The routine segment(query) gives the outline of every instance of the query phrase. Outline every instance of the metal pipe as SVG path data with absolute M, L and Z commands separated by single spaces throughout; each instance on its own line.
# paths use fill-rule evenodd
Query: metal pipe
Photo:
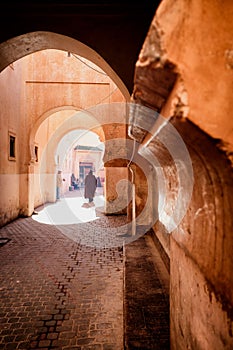
M 132 191 L 132 236 L 135 236 L 136 234 L 136 200 L 135 183 L 135 178 L 133 170 L 129 165 L 129 169 L 131 173 Z
M 135 178 L 133 170 L 131 167 L 131 164 L 133 160 L 135 154 L 136 146 L 136 141 L 134 138 L 133 143 L 133 149 L 131 157 L 129 162 L 127 166 L 129 169 L 131 173 L 132 191 L 132 233 L 131 231 L 132 236 L 135 236 L 136 234 L 136 195 L 135 182 Z

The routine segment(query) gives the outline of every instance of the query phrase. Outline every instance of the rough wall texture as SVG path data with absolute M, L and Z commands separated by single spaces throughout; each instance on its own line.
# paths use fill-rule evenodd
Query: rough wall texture
M 153 21 L 154 25 L 158 26 L 162 35 L 163 46 L 165 50 L 167 58 L 176 65 L 187 89 L 189 105 L 190 109 L 189 114 L 189 119 L 193 121 L 199 127 L 214 138 L 223 140 L 232 149 L 233 140 L 232 117 L 232 89 L 233 85 L 232 74 L 232 58 L 233 8 L 231 0 L 227 0 L 222 2 L 214 0 L 213 1 L 203 0 L 190 1 L 182 0 L 177 1 L 167 0 L 163 0 L 160 5 Z
M 170 285 L 170 295 L 172 296 L 170 300 L 170 318 L 171 340 L 171 349 L 180 350 L 180 349 L 205 350 L 222 350 L 224 349 L 231 350 L 233 345 L 232 338 L 232 323 L 228 316 L 227 312 L 223 311 L 223 305 L 209 289 L 209 285 L 199 267 L 192 259 L 188 258 L 183 248 L 177 246 L 176 241 L 171 238 L 171 270 L 172 282 Z
M 154 225 L 155 234 L 166 252 L 170 257 L 170 272 L 171 348 L 176 350 L 185 349 L 199 350 L 214 349 L 231 349 L 233 345 L 233 316 L 232 271 L 233 267 L 232 250 L 233 243 L 232 234 L 232 190 L 233 184 L 231 156 L 233 143 L 232 134 L 232 99 L 230 95 L 232 88 L 232 64 L 233 6 L 231 1 L 220 2 L 214 1 L 177 1 L 163 0 L 152 23 L 137 63 L 135 73 L 135 84 L 132 101 L 150 108 L 161 113 L 163 117 L 173 125 L 186 144 L 192 163 L 194 179 L 192 196 L 185 215 L 177 227 L 170 235 L 170 247 L 168 237 L 169 231 L 165 221 Z M 160 164 L 165 187 L 156 189 L 167 194 L 164 204 L 159 210 L 159 221 L 163 217 L 170 217 L 177 207 L 176 199 L 182 187 L 177 178 L 177 164 L 167 148 L 170 138 L 169 134 L 162 144 L 157 136 L 151 140 L 151 135 L 156 135 L 156 129 L 152 124 L 149 136 L 146 129 L 138 128 L 140 116 L 134 113 L 131 117 L 130 135 L 149 149 Z M 188 194 L 182 191 L 181 206 Z M 148 126 L 152 122 L 148 116 Z M 187 173 L 187 182 L 191 174 Z
M 193 165 L 194 177 L 194 184 L 192 198 L 186 215 L 177 229 L 172 233 L 171 246 L 171 293 L 170 297 L 171 309 L 172 348 L 179 349 L 185 345 L 193 349 L 221 349 L 230 349 L 233 345 L 232 329 L 233 323 L 233 295 L 232 291 L 233 277 L 232 273 L 233 265 L 232 253 L 233 239 L 232 235 L 233 219 L 231 214 L 233 209 L 232 199 L 233 185 L 233 180 L 231 162 L 222 152 L 217 149 L 215 142 L 190 122 L 176 120 L 174 124 L 184 139 L 189 150 Z

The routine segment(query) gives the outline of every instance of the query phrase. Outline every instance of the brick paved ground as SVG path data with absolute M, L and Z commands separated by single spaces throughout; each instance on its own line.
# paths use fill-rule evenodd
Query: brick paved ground
M 115 233 L 124 231 L 125 223 L 125 217 L 108 217 L 99 215 L 99 219 L 91 222 L 66 225 L 51 225 L 38 222 L 30 218 L 19 219 L 0 229 L 0 238 L 7 238 L 11 240 L 7 243 L 0 246 L 0 349 L 23 349 L 96 350 L 120 350 L 124 349 L 123 296 L 123 283 L 124 263 L 122 238 L 117 237 Z
M 0 349 L 91 349 L 118 350 L 123 348 L 123 307 L 122 303 L 123 285 L 123 254 L 121 248 L 98 249 L 94 247 L 82 246 L 63 235 L 56 227 L 38 223 L 30 218 L 18 220 L 1 229 L 1 237 L 7 237 L 12 240 L 0 248 L 0 263 L 1 267 L 0 284 L 0 315 L 1 319 L 0 344 Z

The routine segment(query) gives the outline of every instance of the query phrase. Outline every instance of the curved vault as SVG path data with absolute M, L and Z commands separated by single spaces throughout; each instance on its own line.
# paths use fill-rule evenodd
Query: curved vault
M 89 47 L 82 43 L 77 40 L 67 36 L 51 32 L 41 31 L 36 32 L 32 32 L 15 37 L 0 44 L 0 72 L 12 63 L 21 58 L 28 55 L 38 51 L 49 49 L 54 49 L 66 51 L 74 53 L 87 59 L 95 64 L 101 68 L 112 80 L 120 90 L 126 99 L 129 100 L 130 96 L 128 91 L 125 85 L 119 77 L 104 59 L 95 51 Z

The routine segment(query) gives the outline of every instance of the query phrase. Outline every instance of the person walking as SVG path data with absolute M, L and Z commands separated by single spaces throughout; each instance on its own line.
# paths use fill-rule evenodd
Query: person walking
M 62 182 L 66 180 L 64 179 L 62 179 L 62 171 L 60 170 L 59 169 L 57 173 L 56 184 L 56 199 L 59 200 L 60 198 L 61 192 Z
M 94 205 L 93 201 L 93 197 L 94 198 L 97 185 L 97 180 L 95 176 L 94 177 L 93 172 L 91 169 L 85 178 L 85 186 L 84 197 L 89 199 L 89 205 L 93 206 Z

